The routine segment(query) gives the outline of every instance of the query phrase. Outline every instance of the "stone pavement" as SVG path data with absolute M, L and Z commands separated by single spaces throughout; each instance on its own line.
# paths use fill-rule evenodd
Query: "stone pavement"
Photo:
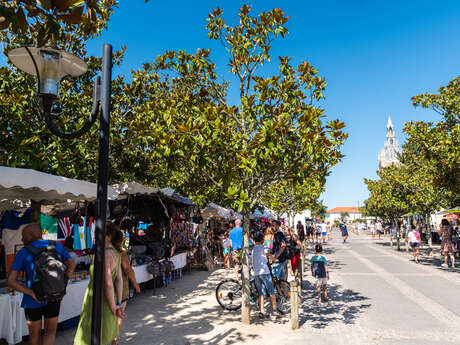
M 330 264 L 331 278 L 329 282 L 329 294 L 332 302 L 320 304 L 316 301 L 316 296 L 309 270 L 305 272 L 300 330 L 291 331 L 288 317 L 261 322 L 253 311 L 253 324 L 249 326 L 239 323 L 239 312 L 223 311 L 216 302 L 215 287 L 221 279 L 232 274 L 228 271 L 221 269 L 214 272 L 194 272 L 185 274 L 182 280 L 173 281 L 171 287 L 158 289 L 155 296 L 149 290 L 129 302 L 120 344 L 209 345 L 249 344 L 256 345 L 310 344 L 315 345 L 339 344 L 387 345 L 391 344 L 444 345 L 460 344 L 460 300 L 459 296 L 460 274 L 439 269 L 439 258 L 422 258 L 422 265 L 409 261 L 410 255 L 404 252 L 397 252 L 384 241 L 372 241 L 368 235 L 352 236 L 346 245 L 340 243 L 338 233 L 334 233 L 334 239 L 325 246 L 324 253 Z M 74 329 L 57 333 L 56 345 L 72 344 Z

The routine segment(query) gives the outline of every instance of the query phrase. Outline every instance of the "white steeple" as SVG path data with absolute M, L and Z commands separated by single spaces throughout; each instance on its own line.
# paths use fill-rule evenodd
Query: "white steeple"
M 379 169 L 389 166 L 393 164 L 399 164 L 398 156 L 399 151 L 400 152 L 398 143 L 396 139 L 392 122 L 389 115 L 387 125 L 387 130 L 386 141 L 383 147 L 378 156 Z

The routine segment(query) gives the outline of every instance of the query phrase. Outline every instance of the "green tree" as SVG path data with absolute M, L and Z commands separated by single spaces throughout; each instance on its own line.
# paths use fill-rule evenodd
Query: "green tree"
M 145 126 L 142 135 L 156 138 L 165 145 L 164 155 L 169 157 L 168 161 L 186 172 L 188 179 L 184 182 L 199 187 L 195 191 L 202 200 L 214 199 L 218 202 L 237 208 L 243 215 L 244 230 L 243 263 L 243 294 L 242 321 L 249 324 L 249 270 L 248 266 L 249 216 L 252 209 L 262 204 L 262 195 L 267 188 L 282 181 L 294 180 L 300 183 L 309 177 L 312 170 L 327 172 L 343 157 L 339 150 L 347 135 L 341 131 L 345 125 L 337 120 L 323 124 L 324 111 L 316 104 L 322 97 L 325 86 L 325 80 L 318 76 L 318 72 L 305 61 L 295 70 L 287 57 L 280 58 L 279 75 L 264 78 L 258 75 L 258 69 L 270 60 L 270 52 L 272 41 L 287 34 L 286 25 L 288 18 L 279 8 L 251 17 L 251 8 L 245 5 L 240 9 L 239 24 L 232 26 L 227 25 L 219 8 L 209 14 L 207 26 L 210 38 L 220 41 L 228 51 L 230 68 L 240 85 L 240 105 L 230 107 L 225 100 L 225 85 L 216 84 L 215 66 L 201 49 L 195 55 L 188 55 L 182 52 L 168 52 L 156 59 L 153 74 L 157 76 L 163 95 L 155 104 L 144 104 L 148 109 L 144 114 Z M 183 80 L 196 80 L 188 90 Z M 169 129 L 158 134 L 159 127 Z
M 400 247 L 400 242 L 399 238 L 400 228 L 400 224 L 399 219 L 410 210 L 407 201 L 408 190 L 406 188 L 402 188 L 400 184 L 395 184 L 394 182 L 396 178 L 393 176 L 400 176 L 399 180 L 402 180 L 400 167 L 393 165 L 392 166 L 381 169 L 377 172 L 379 179 L 377 180 L 364 179 L 369 191 L 370 197 L 364 202 L 364 206 L 362 212 L 365 217 L 372 216 L 388 220 L 397 228 L 398 233 L 397 242 L 399 251 Z
M 38 46 L 43 46 L 47 44 L 53 45 L 61 41 L 63 35 L 67 35 L 72 32 L 78 32 L 79 35 L 87 39 L 99 33 L 105 28 L 113 9 L 116 5 L 115 0 L 99 0 L 95 1 L 75 0 L 4 0 L 0 6 L 0 28 L 3 32 L 1 38 L 3 42 L 7 36 L 11 40 L 24 38 Z
M 318 217 L 323 221 L 324 221 L 326 216 L 327 211 L 327 207 L 328 206 L 324 205 L 323 200 L 318 200 L 312 204 L 311 209 L 311 213 L 314 218 Z
M 440 88 L 438 94 L 425 94 L 412 97 L 413 105 L 434 110 L 442 116 L 442 120 L 436 123 L 424 122 L 410 122 L 405 125 L 405 132 L 408 134 L 407 145 L 411 147 L 414 153 L 412 157 L 422 164 L 426 165 L 431 172 L 433 179 L 434 188 L 438 189 L 438 192 L 447 192 L 445 196 L 449 205 L 453 207 L 460 203 L 460 76 L 451 81 L 448 85 Z

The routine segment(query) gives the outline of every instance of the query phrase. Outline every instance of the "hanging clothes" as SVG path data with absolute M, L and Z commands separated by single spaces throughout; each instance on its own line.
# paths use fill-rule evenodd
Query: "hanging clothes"
M 58 241 L 63 241 L 68 237 L 73 237 L 72 227 L 71 226 L 69 217 L 64 217 L 66 218 L 62 218 L 58 219 Z
M 74 250 L 82 250 L 86 249 L 86 239 L 85 235 L 86 231 L 85 232 L 86 219 L 82 217 L 80 217 L 81 221 L 80 224 L 75 224 L 73 225 L 74 239 Z
M 1 233 L 2 243 L 5 249 L 6 263 L 6 268 L 8 272 L 14 258 L 16 246 L 23 246 L 22 237 L 22 230 L 23 225 L 31 223 L 31 210 L 27 209 L 24 214 L 20 216 L 19 212 L 13 211 L 6 211 L 3 216 L 0 222 Z

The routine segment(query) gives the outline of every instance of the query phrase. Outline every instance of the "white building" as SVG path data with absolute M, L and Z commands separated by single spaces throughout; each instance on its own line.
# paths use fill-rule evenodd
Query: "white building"
M 393 164 L 399 164 L 398 155 L 400 152 L 399 146 L 395 135 L 392 122 L 390 116 L 388 119 L 386 140 L 384 146 L 381 150 L 378 156 L 378 163 L 379 169 L 387 167 Z
M 353 221 L 353 220 L 362 218 L 362 215 L 360 211 L 360 208 L 356 207 L 337 207 L 332 209 L 331 209 L 326 212 L 326 222 L 328 222 L 332 223 L 336 220 L 339 219 L 340 221 L 342 213 L 348 213 L 348 215 L 345 220 L 348 221 Z

